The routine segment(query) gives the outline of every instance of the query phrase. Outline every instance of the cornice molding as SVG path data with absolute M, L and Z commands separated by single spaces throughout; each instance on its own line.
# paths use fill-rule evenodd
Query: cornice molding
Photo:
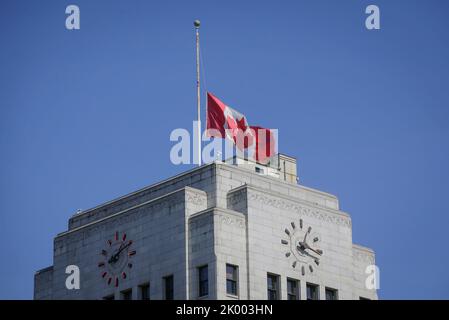
M 235 205 L 245 197 L 249 200 L 258 202 L 264 205 L 273 207 L 278 209 L 296 212 L 302 216 L 306 216 L 323 221 L 350 228 L 353 226 L 349 215 L 341 211 L 325 208 L 295 199 L 288 198 L 280 194 L 275 194 L 269 191 L 260 189 L 254 186 L 245 184 L 228 192 L 228 200 L 231 205 Z

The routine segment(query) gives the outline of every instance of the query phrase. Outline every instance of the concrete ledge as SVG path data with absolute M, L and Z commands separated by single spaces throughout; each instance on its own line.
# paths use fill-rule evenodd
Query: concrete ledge
M 367 252 L 365 253 L 370 254 L 374 255 L 374 250 L 368 247 L 363 246 L 358 244 L 353 244 L 353 250 L 361 251 L 362 252 Z
M 189 220 L 194 219 L 204 214 L 207 214 L 212 212 L 214 213 L 215 212 L 228 214 L 236 216 L 240 218 L 245 218 L 245 214 L 244 214 L 240 212 L 229 209 L 222 208 L 216 207 L 212 207 L 214 208 L 209 208 L 202 211 L 198 212 L 194 214 L 189 217 Z
M 162 201 L 168 201 L 168 199 L 177 195 L 180 193 L 194 193 L 205 197 L 207 196 L 206 192 L 187 186 L 168 193 L 162 196 L 146 201 L 134 206 L 125 209 L 115 213 L 96 220 L 90 222 L 82 225 L 78 227 L 73 228 L 58 234 L 55 239 L 55 242 L 59 238 L 72 233 L 104 221 L 109 220 L 133 210 L 137 209 L 144 206 L 155 204 Z
M 43 273 L 50 272 L 54 271 L 53 270 L 53 266 L 49 266 L 49 267 L 44 268 L 36 271 L 35 274 L 35 275 L 39 275 Z
M 201 179 L 205 178 L 203 171 L 213 170 L 215 162 L 192 169 L 159 182 L 143 188 L 99 205 L 90 209 L 84 210 L 79 213 L 74 214 L 69 220 L 69 229 L 78 227 L 82 225 L 82 219 L 96 218 L 92 216 L 102 215 L 102 217 L 116 213 L 114 212 L 110 213 L 115 207 L 126 204 L 128 202 L 137 201 L 137 199 L 149 193 L 158 191 L 167 187 L 174 182 L 190 175 L 194 178 L 194 173 L 197 172 L 201 175 Z M 129 205 L 131 208 L 132 204 Z

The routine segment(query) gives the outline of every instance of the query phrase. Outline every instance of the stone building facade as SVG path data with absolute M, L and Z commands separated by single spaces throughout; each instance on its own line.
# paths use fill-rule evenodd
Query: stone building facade
M 52 266 L 36 272 L 34 299 L 303 299 L 377 299 L 377 291 L 366 288 L 366 267 L 374 264 L 374 253 L 371 249 L 353 244 L 351 217 L 339 209 L 338 199 L 333 195 L 299 185 L 291 178 L 296 175 L 296 160 L 286 157 L 288 172 L 279 171 L 278 175 L 270 175 L 261 167 L 216 162 L 199 167 L 96 207 L 76 214 L 69 219 L 68 230 L 57 235 L 54 240 L 54 257 Z M 80 288 L 68 290 L 66 268 L 72 265 L 79 267 Z

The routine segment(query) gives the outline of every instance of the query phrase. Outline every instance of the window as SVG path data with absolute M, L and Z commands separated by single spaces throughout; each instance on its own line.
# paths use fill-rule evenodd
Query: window
M 164 286 L 165 292 L 164 290 L 165 296 L 164 294 L 165 300 L 173 300 L 174 281 L 173 276 L 174 275 L 172 275 L 164 277 Z
M 329 288 L 325 288 L 325 292 L 326 300 L 338 300 L 338 291 L 335 289 Z
M 297 280 L 291 279 L 287 279 L 287 299 L 290 300 L 299 300 L 300 295 L 299 294 L 299 281 Z
M 271 274 L 267 274 L 267 292 L 268 300 L 279 300 L 279 276 Z
M 122 300 L 132 300 L 132 289 L 126 289 L 128 290 L 121 291 L 121 296 Z
M 114 294 L 113 294 L 103 297 L 103 300 L 115 300 L 115 298 Z
M 226 286 L 227 294 L 231 295 L 238 296 L 238 267 L 233 265 L 227 264 L 226 267 Z
M 313 284 L 307 283 L 306 289 L 307 293 L 307 300 L 319 300 L 319 294 L 318 290 L 319 288 L 317 285 Z
M 150 298 L 150 294 L 149 289 L 150 291 L 150 287 L 149 283 L 146 283 L 139 286 L 140 297 L 140 300 L 149 300 Z
M 208 267 L 207 265 L 198 268 L 199 291 L 199 297 L 207 296 L 208 294 Z

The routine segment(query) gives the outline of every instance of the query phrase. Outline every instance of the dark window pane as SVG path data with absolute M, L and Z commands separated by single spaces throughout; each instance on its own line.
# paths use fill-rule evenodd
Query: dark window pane
M 318 286 L 316 285 L 311 284 L 307 284 L 307 300 L 318 300 Z
M 227 264 L 226 267 L 226 282 L 227 294 L 234 295 L 238 295 L 238 270 L 237 272 L 238 268 L 237 266 Z
M 236 280 L 237 267 L 232 265 L 228 265 L 230 264 L 226 265 L 226 275 L 227 279 L 234 280 Z
M 174 286 L 173 276 L 169 276 L 164 278 L 165 290 L 165 299 L 168 300 L 173 300 L 173 284 Z
M 279 295 L 278 294 L 278 276 L 272 275 L 268 274 L 270 275 L 267 275 L 267 296 L 268 300 L 277 300 Z
M 132 290 L 130 289 L 128 290 L 122 291 L 122 299 L 125 300 L 131 300 L 132 298 Z
M 298 282 L 297 280 L 289 279 L 287 281 L 287 296 L 288 300 L 298 300 L 299 295 L 298 286 Z
M 149 284 L 145 284 L 140 286 L 140 299 L 143 300 L 149 300 L 150 295 L 149 291 L 150 287 Z
M 204 266 L 199 268 L 198 267 L 199 281 L 199 297 L 208 295 L 208 266 Z
M 337 300 L 337 290 L 328 288 L 325 289 L 326 300 Z
M 237 283 L 235 281 L 231 280 L 227 280 L 227 294 L 236 295 L 237 295 Z

